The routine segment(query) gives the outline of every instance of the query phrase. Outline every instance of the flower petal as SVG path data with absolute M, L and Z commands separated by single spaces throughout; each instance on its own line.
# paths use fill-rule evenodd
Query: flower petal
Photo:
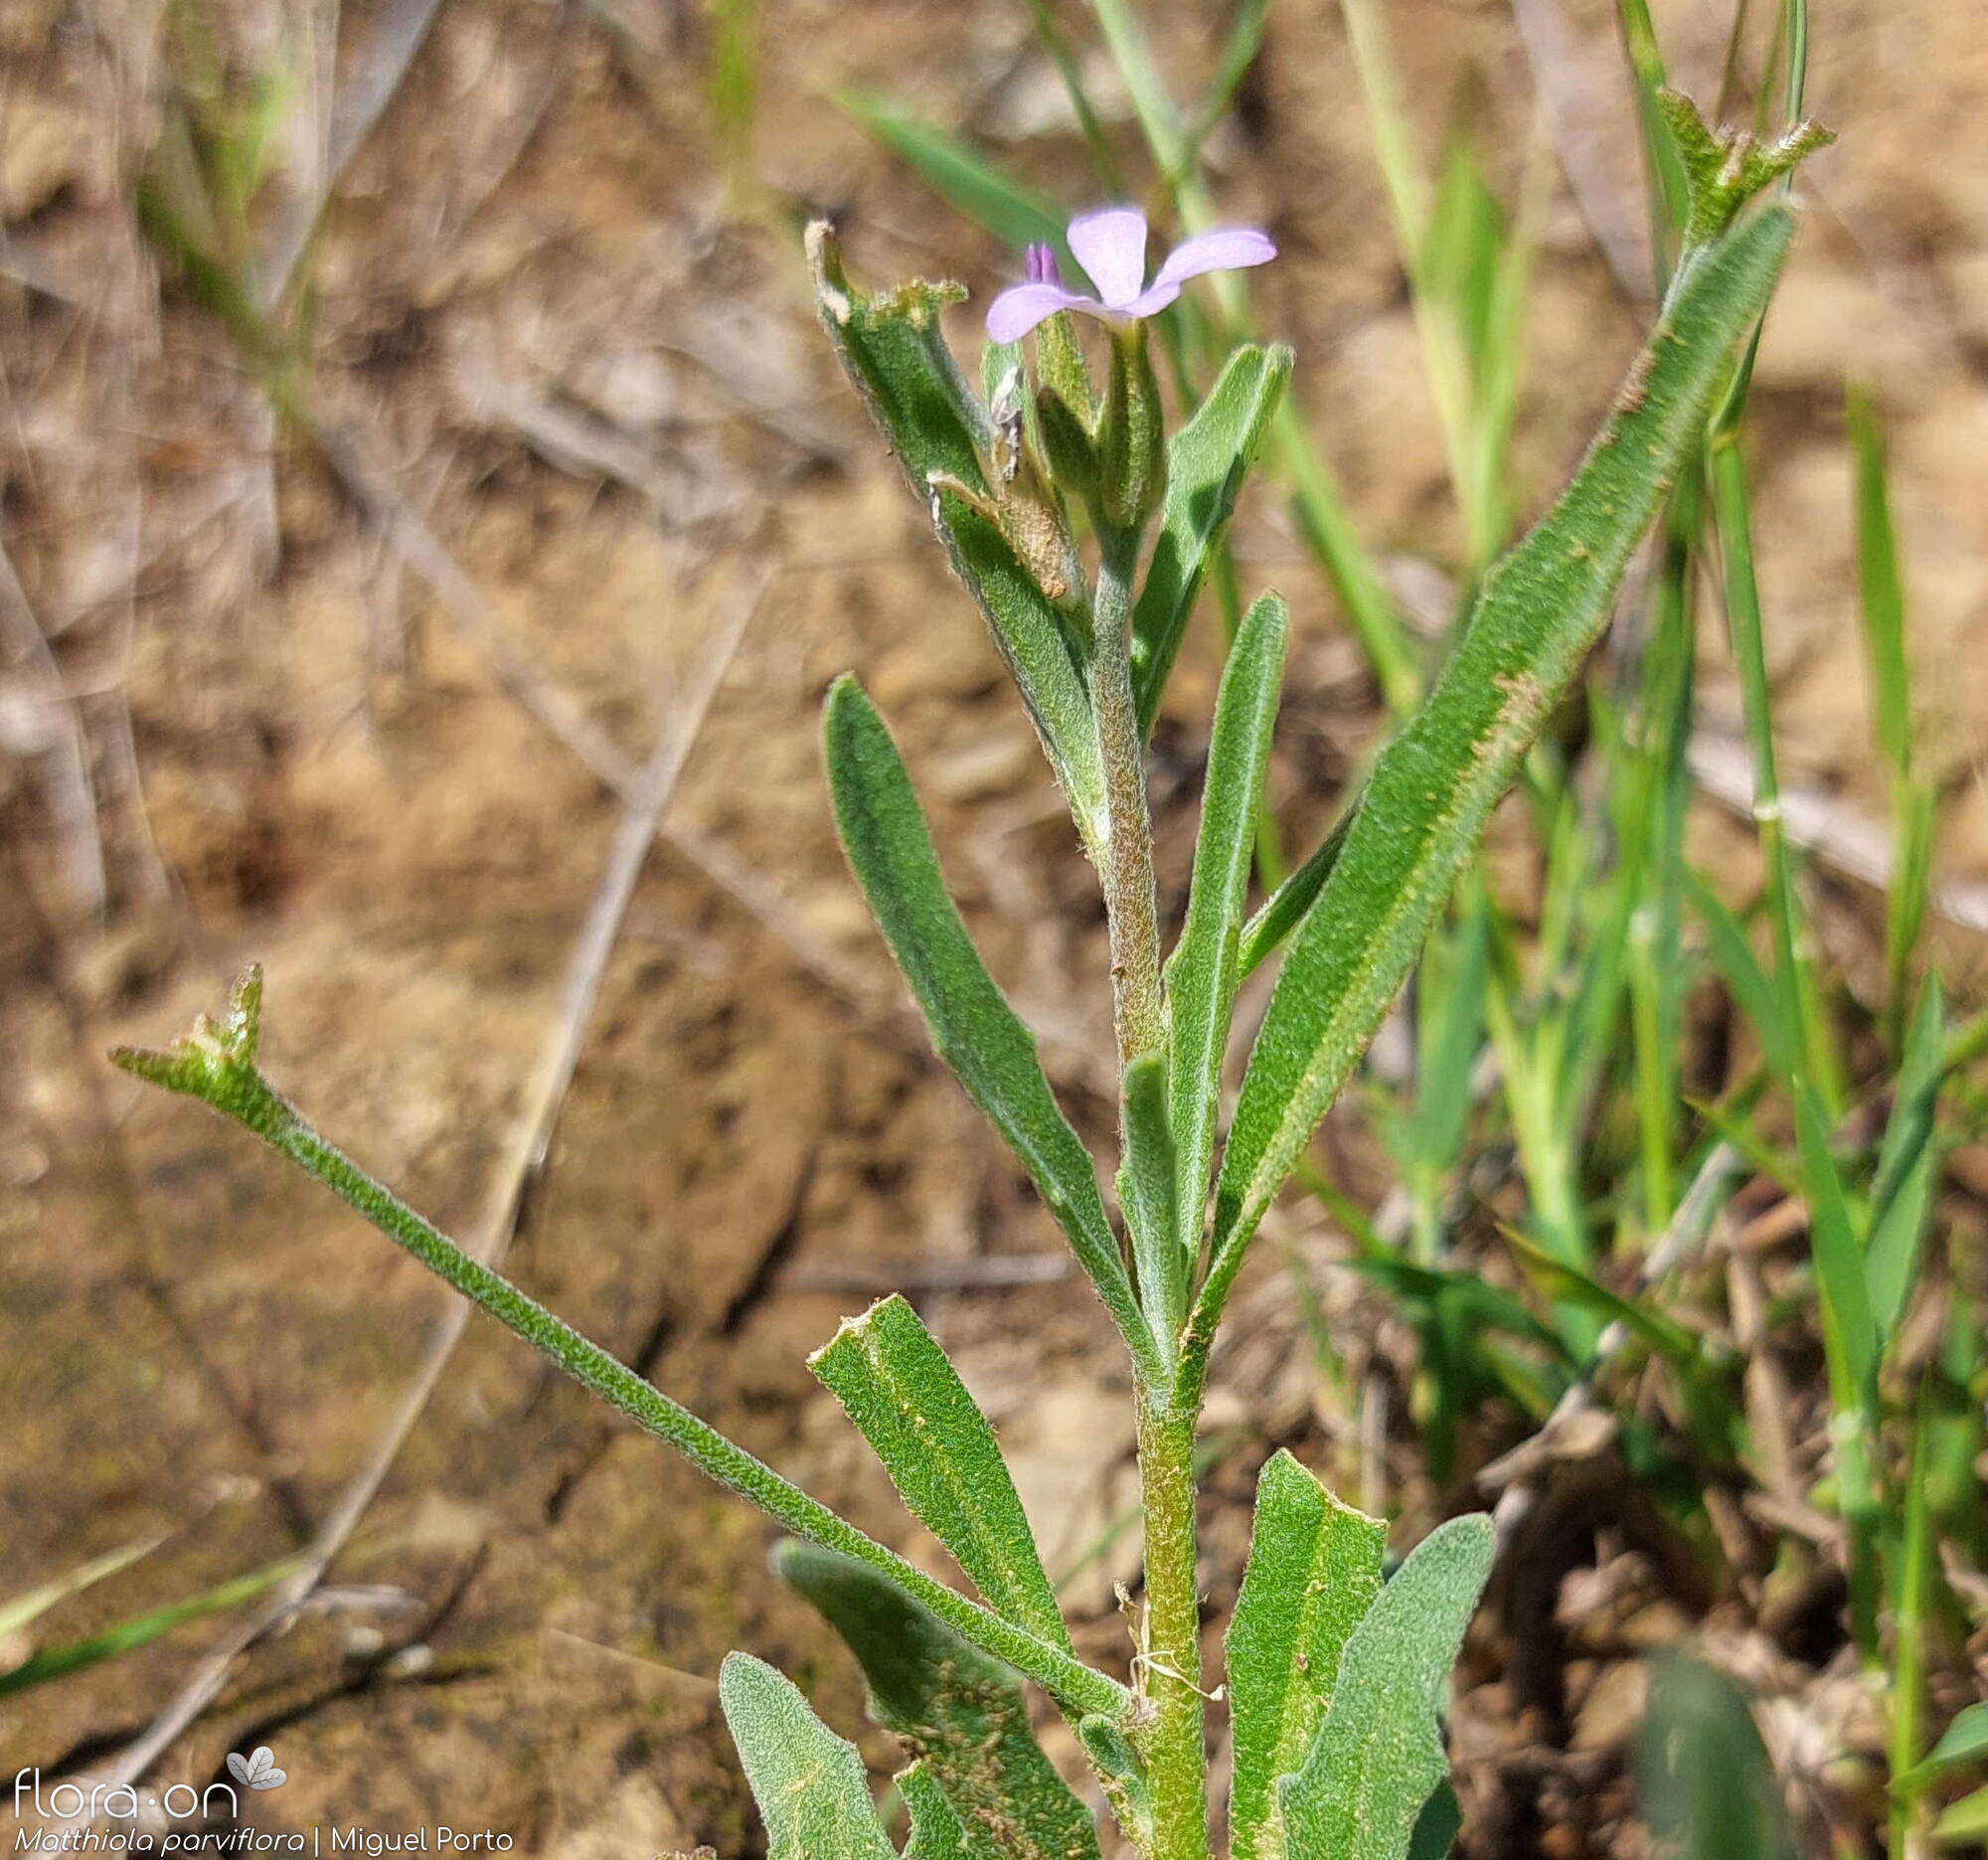
M 1169 280 L 1157 280 L 1115 312 L 1116 318 L 1121 321 L 1145 319 L 1158 313 L 1176 300 L 1181 295 L 1182 284 Z
M 985 324 L 988 339 L 1001 344 L 1017 342 L 1050 315 L 1064 309 L 1088 309 L 1095 314 L 1100 307 L 1092 300 L 1056 283 L 1028 282 L 1003 290 L 988 307 Z
M 1185 241 L 1166 257 L 1154 280 L 1154 289 L 1167 284 L 1178 286 L 1185 279 L 1212 271 L 1244 268 L 1264 263 L 1276 256 L 1276 247 L 1262 231 L 1247 228 L 1215 229 Z
M 1071 251 L 1090 278 L 1105 306 L 1114 309 L 1124 308 L 1138 294 L 1144 281 L 1147 223 L 1143 214 L 1132 208 L 1108 208 L 1082 215 L 1070 223 L 1067 236 Z

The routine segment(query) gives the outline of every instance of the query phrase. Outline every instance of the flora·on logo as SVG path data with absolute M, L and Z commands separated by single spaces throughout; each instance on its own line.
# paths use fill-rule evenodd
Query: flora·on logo
M 130 1784 L 61 1781 L 45 1789 L 39 1769 L 25 1768 L 17 1771 L 13 1787 L 14 1815 L 65 1820 L 138 1820 L 148 1804 Z M 163 1789 L 156 1803 L 170 1819 L 185 1819 L 199 1814 L 232 1817 L 239 1811 L 237 1790 L 225 1783 L 211 1783 L 204 1791 L 180 1781 Z M 283 1772 L 274 1771 L 274 1781 L 251 1784 L 258 1787 L 272 1786 L 283 1779 Z
M 236 1779 L 251 1789 L 259 1791 L 273 1789 L 286 1781 L 286 1773 L 275 1765 L 271 1748 L 259 1745 L 246 1760 L 239 1752 L 228 1753 L 227 1767 Z

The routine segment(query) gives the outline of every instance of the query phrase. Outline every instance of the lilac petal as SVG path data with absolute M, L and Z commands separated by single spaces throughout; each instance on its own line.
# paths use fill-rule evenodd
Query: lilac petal
M 985 324 L 989 340 L 1003 344 L 1017 342 L 1050 315 L 1064 309 L 1088 309 L 1096 313 L 1095 301 L 1056 283 L 1030 282 L 1010 287 L 997 296 L 988 307 Z
M 1104 305 L 1113 309 L 1125 308 L 1139 292 L 1144 281 L 1147 223 L 1142 213 L 1130 208 L 1108 208 L 1082 215 L 1070 223 L 1067 236 L 1071 251 L 1096 287 Z
M 1115 315 L 1120 321 L 1139 320 L 1153 316 L 1175 301 L 1180 296 L 1182 287 L 1179 282 L 1156 280 L 1153 284 L 1118 310 Z
M 1212 271 L 1244 268 L 1264 263 L 1276 256 L 1276 248 L 1266 235 L 1252 228 L 1216 229 L 1187 240 L 1168 255 L 1154 278 L 1154 290 L 1169 284 L 1177 286 L 1188 278 Z M 1149 310 L 1140 309 L 1135 314 L 1151 314 Z

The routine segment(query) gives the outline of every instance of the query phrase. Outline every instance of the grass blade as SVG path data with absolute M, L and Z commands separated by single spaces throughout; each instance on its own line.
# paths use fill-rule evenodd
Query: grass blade
M 302 1567 L 300 1558 L 285 1558 L 202 1593 L 130 1617 L 96 1633 L 67 1643 L 42 1648 L 17 1665 L 0 1673 L 0 1698 L 142 1647 L 189 1621 L 223 1611 L 267 1590 Z
M 872 137 L 911 166 L 949 204 L 1004 244 L 1018 251 L 1035 242 L 1054 246 L 1067 276 L 1078 273 L 1065 243 L 1065 215 L 1053 202 L 1021 185 L 967 142 L 905 112 L 887 100 L 860 90 L 847 89 L 835 92 L 834 102 Z

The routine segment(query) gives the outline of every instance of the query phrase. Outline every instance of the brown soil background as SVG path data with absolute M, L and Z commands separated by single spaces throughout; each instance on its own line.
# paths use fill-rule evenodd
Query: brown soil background
M 823 93 L 852 81 L 989 138 L 1050 192 L 1083 203 L 1081 152 L 1014 5 L 767 4 L 751 197 L 727 192 L 700 87 L 705 25 L 691 6 L 455 0 L 339 184 L 314 264 L 318 403 L 454 560 L 513 653 L 638 761 L 686 720 L 713 641 L 750 609 L 633 901 L 510 1261 L 531 1291 L 821 1495 L 939 1568 L 801 1360 L 844 1315 L 910 1273 L 1054 1250 L 1054 1230 L 917 1041 L 831 838 L 813 733 L 826 680 L 855 666 L 901 736 L 969 919 L 1089 1134 L 1108 1134 L 1102 939 L 1093 891 L 1000 668 L 811 327 L 794 229 L 808 210 L 835 214 L 861 275 L 958 274 L 982 297 L 1015 266 L 866 142 Z M 134 0 L 11 0 L 0 13 L 0 536 L 68 698 L 10 633 L 1 770 L 0 1018 L 0 1597 L 136 1536 L 173 1533 L 156 1554 L 47 1623 L 76 1633 L 285 1555 L 367 1454 L 443 1305 L 420 1270 L 234 1129 L 110 1073 L 104 1047 L 176 1034 L 251 956 L 268 970 L 267 1069 L 321 1126 L 445 1226 L 473 1227 L 515 1120 L 619 811 L 310 450 L 280 435 L 224 332 L 150 257 L 128 206 L 162 84 L 157 21 Z M 852 1667 L 763 1570 L 769 1529 L 478 1320 L 333 1577 L 333 1603 L 257 1648 L 155 1774 L 205 1780 L 232 1747 L 271 1742 L 291 1780 L 251 1809 L 261 1827 L 486 1825 L 547 1856 L 758 1851 L 711 1683 L 730 1646 L 776 1660 L 851 1734 L 862 1720 Z M 1811 218 L 1772 320 L 1755 402 L 1765 586 L 1788 778 L 1881 819 L 1855 617 L 1841 381 L 1854 363 L 1887 397 L 1920 680 L 1922 751 L 1944 776 L 1943 876 L 1988 879 L 1988 798 L 1975 772 L 1988 707 L 1988 38 L 1975 0 L 1832 0 L 1816 9 L 1812 108 L 1843 137 L 1810 171 Z M 1261 323 L 1297 345 L 1301 393 L 1371 538 L 1440 566 L 1455 546 L 1436 436 L 1336 7 L 1280 0 L 1241 116 L 1218 139 L 1224 207 L 1272 228 L 1285 254 L 1260 280 Z M 1089 1296 L 1068 1280 L 920 1291 L 920 1306 L 995 1419 L 1095 1657 L 1124 1659 L 1110 1584 L 1137 1569 L 1121 1378 Z M 1518 460 L 1534 506 L 1564 474 L 1632 348 L 1641 318 L 1596 253 L 1595 225 L 1634 237 L 1635 156 L 1601 0 L 1577 0 L 1553 59 L 1562 168 L 1552 171 Z M 1321 1371 L 1267 1256 L 1211 1408 L 1232 1446 L 1213 1482 L 1207 1549 L 1212 1619 L 1234 1594 L 1253 1466 L 1280 1441 L 1350 1488 L 1432 1515 L 1405 1424 L 1384 1463 L 1362 1455 L 1344 1386 Z M 1293 839 L 1313 833 L 1376 722 L 1359 658 L 1272 500 L 1259 496 L 1240 532 L 1246 577 L 1292 595 L 1298 640 L 1274 782 Z M 1505 4 L 1391 0 L 1399 51 L 1430 144 L 1462 85 L 1481 85 L 1488 140 L 1515 179 L 1527 144 L 1534 73 Z M 211 1622 L 0 1707 L 0 1768 L 89 1766 L 144 1727 L 216 1629 Z M 329 97 L 331 14 L 227 0 L 223 37 L 248 60 L 290 47 L 304 153 Z M 1169 897 L 1179 903 L 1212 663 L 1206 628 L 1179 683 L 1156 781 Z M 76 910 L 45 774 L 73 720 L 91 767 L 110 903 L 100 924 Z M 1342 1326 L 1354 1388 L 1391 1342 L 1330 1264 L 1331 1236 L 1300 1219 L 1286 1233 Z M 1628 1841 L 1616 1783 L 1568 1789 L 1538 1850 L 1571 1854 Z M 1714 90 L 1725 9 L 1658 0 L 1658 22 L 1686 87 Z M 1152 8 L 1178 81 L 1208 69 L 1218 9 Z M 1844 883 L 1830 925 L 1853 982 L 1871 962 L 1870 898 Z M 1327 1139 L 1355 1191 L 1386 1185 L 1349 1111 Z M 1738 716 L 1716 639 L 1707 640 L 1707 713 Z M 1974 951 L 1950 930 L 1937 952 L 1965 996 Z M 1611 1778 L 1622 1713 L 1584 1732 Z M 373 17 L 348 5 L 335 29 L 349 52 Z M 1735 836 L 1707 809 L 1709 858 Z

